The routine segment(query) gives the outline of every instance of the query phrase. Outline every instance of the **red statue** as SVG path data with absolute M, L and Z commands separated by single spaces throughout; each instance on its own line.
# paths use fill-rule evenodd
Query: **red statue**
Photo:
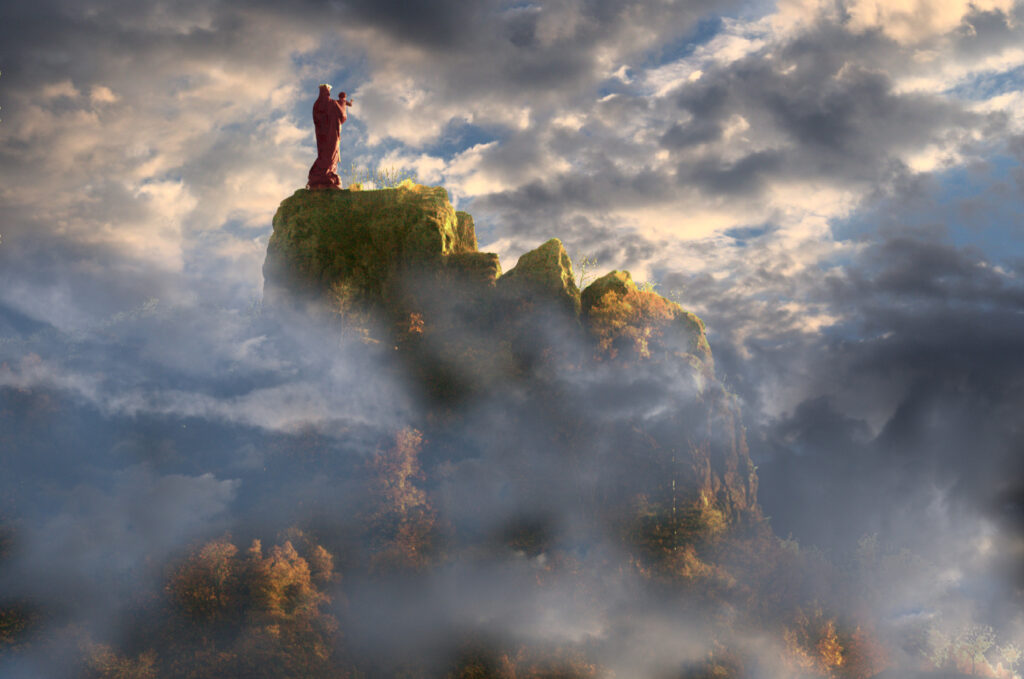
M 341 189 L 341 181 L 335 169 L 340 158 L 340 140 L 341 126 L 347 119 L 346 108 L 354 103 L 347 99 L 345 92 L 340 92 L 337 101 L 330 99 L 330 84 L 321 84 L 317 101 L 313 104 L 313 117 L 317 147 L 317 158 L 309 171 L 307 189 Z

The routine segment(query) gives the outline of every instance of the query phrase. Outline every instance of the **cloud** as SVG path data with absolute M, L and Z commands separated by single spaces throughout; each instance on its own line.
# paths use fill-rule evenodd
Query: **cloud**
M 151 4 L 44 2 L 0 9 L 0 325 L 4 406 L 31 394 L 43 419 L 47 397 L 74 403 L 76 429 L 103 470 L 65 489 L 59 512 L 32 525 L 44 535 L 92 534 L 102 546 L 133 545 L 128 519 L 140 501 L 129 483 L 156 494 L 171 523 L 146 520 L 169 539 L 142 545 L 162 553 L 233 511 L 250 486 L 223 479 L 287 465 L 263 437 L 321 436 L 331 460 L 374 444 L 383 430 L 409 416 L 411 398 L 369 353 L 339 342 L 329 333 L 246 316 L 246 304 L 259 297 L 262 257 L 276 204 L 303 183 L 314 152 L 308 110 L 318 82 L 343 83 L 358 102 L 343 135 L 343 161 L 416 168 L 422 179 L 445 184 L 474 217 L 482 245 L 498 251 L 507 270 L 524 251 L 558 235 L 574 257 L 596 255 L 601 269 L 628 268 L 700 313 L 709 326 L 719 372 L 743 401 L 751 440 L 762 469 L 762 497 L 779 530 L 819 544 L 848 549 L 867 531 L 915 545 L 958 543 L 941 564 L 964 572 L 1019 574 L 1019 463 L 1021 252 L 1019 237 L 1022 5 L 1008 0 L 906 2 L 789 0 L 773 4 L 704 2 L 388 3 L 343 2 Z M 335 479 L 295 473 L 271 506 L 297 512 L 295 496 L 336 509 Z M 497 489 L 509 470 L 483 471 L 468 463 L 452 470 L 452 503 L 473 506 L 472 481 Z M 146 449 L 152 437 L 156 469 L 126 467 L 115 451 Z M 68 433 L 31 419 L 37 438 L 69 454 Z M 540 601 L 526 601 L 520 619 L 537 623 L 551 612 Z M 969 553 L 990 528 L 994 553 L 978 561 Z M 195 500 L 194 510 L 168 506 L 174 494 Z M 483 408 L 480 426 L 501 425 L 500 416 Z M 210 438 L 178 431 L 185 422 Z

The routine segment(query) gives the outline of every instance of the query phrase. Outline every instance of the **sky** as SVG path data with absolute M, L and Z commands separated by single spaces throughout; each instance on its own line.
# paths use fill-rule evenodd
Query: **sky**
M 1024 3 L 1012 0 L 663 0 L 439 1 L 152 2 L 43 0 L 0 5 L 0 388 L 0 407 L 15 413 L 40 390 L 76 405 L 79 421 L 21 425 L 64 447 L 75 471 L 37 522 L 40 554 L 81 530 L 72 517 L 128 515 L 146 493 L 189 507 L 131 555 L 162 551 L 226 521 L 245 488 L 231 470 L 260 464 L 229 430 L 361 432 L 409 408 L 402 385 L 371 371 L 314 330 L 271 339 L 251 321 L 263 293 L 261 268 L 276 206 L 303 185 L 315 154 L 310 108 L 323 81 L 355 100 L 342 133 L 341 175 L 351 165 L 414 171 L 420 182 L 445 186 L 457 208 L 473 214 L 481 250 L 499 253 L 505 271 L 525 252 L 557 236 L 574 259 L 595 258 L 599 270 L 627 269 L 705 320 L 720 379 L 739 397 L 761 483 L 761 501 L 777 533 L 841 552 L 869 534 L 949 560 L 954 586 L 968 592 L 974 611 L 1019 631 L 1023 623 L 1001 604 L 1024 584 L 1024 227 Z M 161 466 L 153 419 L 171 417 L 221 432 L 192 442 L 234 460 L 214 473 L 198 464 Z M 22 518 L 34 501 L 15 493 L 0 512 Z M 102 539 L 122 546 L 121 526 L 113 517 Z M 24 463 L 32 479 L 51 480 L 43 464 Z M 353 398 L 350 390 L 372 383 L 374 399 Z M 83 553 L 77 572 L 102 566 Z

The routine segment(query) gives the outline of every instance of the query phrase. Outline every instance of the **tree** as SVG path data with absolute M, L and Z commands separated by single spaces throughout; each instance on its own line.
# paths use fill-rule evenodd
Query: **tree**
M 575 276 L 578 289 L 582 290 L 588 283 L 596 277 L 595 270 L 599 264 L 598 260 L 593 256 L 585 255 L 572 262 L 572 267 L 575 272 Z
M 940 630 L 933 628 L 928 630 L 924 649 L 924 653 L 933 666 L 937 669 L 941 669 L 945 668 L 952 658 L 952 642 L 947 635 Z
M 238 550 L 227 536 L 209 542 L 201 547 L 198 552 L 192 555 L 173 573 L 167 586 L 167 590 L 181 611 L 194 621 L 211 621 L 224 617 L 232 605 L 237 585 L 235 557 Z
M 413 570 L 423 568 L 429 563 L 435 537 L 436 515 L 425 492 L 414 483 L 424 477 L 418 457 L 423 444 L 422 433 L 407 427 L 397 433 L 393 447 L 376 453 L 368 462 L 371 473 L 371 510 L 365 517 L 372 553 L 370 566 L 372 570 Z
M 651 358 L 651 344 L 657 342 L 676 317 L 675 304 L 653 292 L 630 289 L 622 295 L 612 291 L 605 294 L 592 308 L 589 315 L 591 329 L 598 342 L 599 355 L 615 358 L 621 353 L 625 356 L 634 356 L 641 359 Z
M 159 676 L 156 667 L 156 653 L 151 650 L 142 653 L 134 658 L 123 656 L 113 651 L 110 647 L 101 645 L 93 648 L 87 664 L 88 668 L 87 675 L 99 679 L 155 679 Z
M 975 674 L 978 661 L 987 662 L 986 654 L 995 643 L 996 639 L 994 630 L 989 625 L 973 624 L 964 632 L 960 636 L 958 640 L 960 647 L 971 661 L 971 673 Z
M 997 652 L 1008 670 L 1014 672 L 1021 659 L 1024 652 L 1017 644 L 1011 642 L 999 647 Z
M 244 554 L 226 537 L 204 544 L 172 573 L 167 586 L 172 615 L 165 620 L 156 670 L 160 676 L 186 676 L 195 678 L 244 676 L 253 678 L 292 677 L 332 679 L 348 676 L 338 650 L 337 621 L 322 608 L 331 599 L 319 586 L 334 581 L 332 555 L 299 531 L 289 531 L 301 547 L 301 552 L 289 539 L 265 553 L 261 541 L 254 540 Z M 103 677 L 145 677 L 153 665 L 147 655 L 132 660 L 113 653 L 101 656 Z

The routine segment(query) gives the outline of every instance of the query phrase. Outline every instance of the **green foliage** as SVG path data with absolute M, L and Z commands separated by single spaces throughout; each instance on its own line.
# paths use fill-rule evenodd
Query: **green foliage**
M 585 288 L 590 282 L 596 278 L 595 271 L 600 264 L 596 257 L 588 255 L 584 255 L 580 257 L 572 260 L 572 265 L 575 272 L 575 279 L 577 287 L 581 290 Z
M 1015 643 L 1009 642 L 999 647 L 997 651 L 999 659 L 1009 671 L 1014 671 L 1024 656 L 1024 649 Z
M 996 634 L 992 627 L 985 625 L 975 624 L 970 626 L 962 632 L 957 640 L 958 650 L 969 659 L 971 666 L 971 674 L 975 673 L 979 663 L 987 663 L 986 653 L 996 644 Z

